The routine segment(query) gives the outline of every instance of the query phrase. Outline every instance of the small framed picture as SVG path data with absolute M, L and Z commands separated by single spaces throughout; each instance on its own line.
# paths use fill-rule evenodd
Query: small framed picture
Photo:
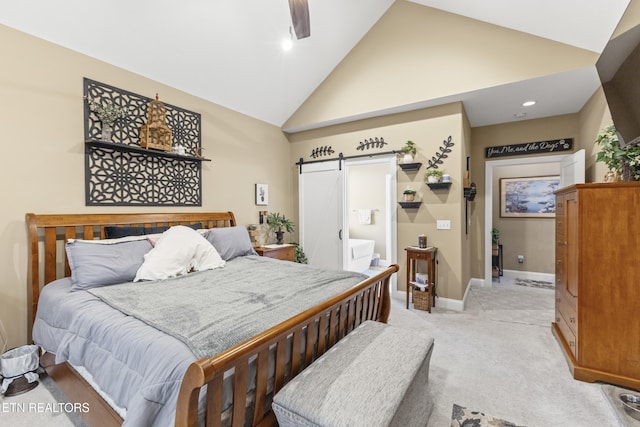
M 268 185 L 266 184 L 256 184 L 255 187 L 255 201 L 256 205 L 268 205 Z

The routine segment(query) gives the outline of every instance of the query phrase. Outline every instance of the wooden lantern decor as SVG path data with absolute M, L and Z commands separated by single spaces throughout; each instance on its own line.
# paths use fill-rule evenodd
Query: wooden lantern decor
M 172 152 L 172 131 L 166 124 L 166 108 L 163 103 L 159 101 L 157 93 L 156 100 L 150 102 L 148 112 L 148 124 L 140 126 L 140 144 L 143 148 L 160 150 Z

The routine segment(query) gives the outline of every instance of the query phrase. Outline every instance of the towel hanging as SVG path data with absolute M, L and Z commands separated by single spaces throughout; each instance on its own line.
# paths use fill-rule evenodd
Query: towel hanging
M 367 225 L 371 224 L 371 209 L 358 209 L 358 215 L 359 223 L 362 225 Z

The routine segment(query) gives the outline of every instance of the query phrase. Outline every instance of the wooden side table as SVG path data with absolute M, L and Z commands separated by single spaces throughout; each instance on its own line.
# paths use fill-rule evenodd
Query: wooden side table
M 282 245 L 275 245 L 263 246 L 255 248 L 256 252 L 261 256 L 293 262 L 295 259 L 295 245 L 289 244 Z
M 428 297 L 428 312 L 431 313 L 431 307 L 435 307 L 436 288 L 437 284 L 436 269 L 436 263 L 437 247 L 420 248 L 412 246 L 405 248 L 407 261 L 406 270 L 406 281 L 407 285 L 406 302 L 406 307 L 408 310 L 410 295 L 414 289 L 419 286 L 416 281 L 417 267 L 418 260 L 423 260 L 427 261 L 427 265 L 428 283 L 427 287 Z

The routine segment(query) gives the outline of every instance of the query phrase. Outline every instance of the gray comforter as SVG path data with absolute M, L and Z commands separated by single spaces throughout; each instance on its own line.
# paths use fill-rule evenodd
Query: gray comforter
M 127 283 L 87 291 L 71 292 L 68 278 L 54 283 L 43 288 L 33 332 L 34 341 L 48 351 L 55 353 L 57 364 L 66 361 L 85 368 L 104 392 L 110 395 L 116 405 L 126 409 L 125 426 L 172 425 L 175 415 L 175 404 L 181 380 L 189 364 L 202 356 L 211 356 L 349 288 L 364 279 L 363 275 L 345 272 L 332 272 L 333 277 L 327 276 L 325 271 L 297 264 L 281 262 L 254 256 L 235 258 L 223 268 L 159 282 Z

